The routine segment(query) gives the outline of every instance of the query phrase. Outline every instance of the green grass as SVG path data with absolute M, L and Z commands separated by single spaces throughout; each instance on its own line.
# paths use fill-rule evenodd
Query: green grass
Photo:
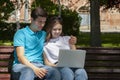
M 120 47 L 120 33 L 101 33 L 101 35 L 102 47 Z M 80 36 L 77 37 L 77 42 L 78 40 L 77 45 L 77 46 L 86 47 L 90 47 L 90 33 L 82 33 L 81 31 Z M 5 45 L 9 46 L 13 45 L 13 42 L 8 40 L 6 41 L 4 41 L 0 40 L 0 45 Z
M 1 40 L 0 41 L 0 46 L 12 46 L 13 44 L 13 42 L 9 40 L 3 40 L 5 41 Z
M 120 47 L 120 33 L 101 33 L 101 35 L 102 47 Z M 78 37 L 78 41 L 77 45 L 83 47 L 90 47 L 90 33 L 80 33 L 80 36 Z

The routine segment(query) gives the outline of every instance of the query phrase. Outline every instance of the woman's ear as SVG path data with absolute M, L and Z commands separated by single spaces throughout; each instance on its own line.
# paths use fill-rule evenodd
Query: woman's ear
M 35 19 L 31 18 L 31 22 Z

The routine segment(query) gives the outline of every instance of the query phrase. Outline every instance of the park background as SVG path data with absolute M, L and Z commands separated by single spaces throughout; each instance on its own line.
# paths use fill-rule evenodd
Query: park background
M 107 4 L 107 0 L 103 0 L 100 2 L 99 14 L 98 16 L 100 21 L 99 23 L 95 23 L 96 21 L 98 19 L 93 19 L 91 16 L 91 11 L 90 3 L 95 0 L 92 0 L 91 2 L 87 0 L 43 0 L 45 1 L 37 0 L 4 0 L 6 1 L 1 1 L 1 5 L 0 12 L 1 10 L 0 23 L 1 23 L 0 28 L 0 45 L 4 45 L 11 46 L 13 45 L 13 36 L 17 29 L 24 27 L 25 25 L 29 25 L 30 21 L 30 13 L 32 9 L 38 6 L 41 6 L 48 11 L 49 16 L 56 15 L 61 16 L 63 19 L 64 23 L 63 28 L 64 26 L 64 30 L 63 30 L 66 35 L 74 35 L 78 38 L 77 40 L 77 44 L 75 44 L 79 47 L 93 47 L 91 46 L 100 47 L 120 47 L 120 13 L 119 8 L 115 7 L 106 8 L 105 6 L 109 6 Z M 94 22 L 97 29 L 101 29 L 100 30 L 96 30 L 96 32 L 97 33 L 92 33 L 93 30 L 95 32 L 95 26 L 94 29 L 91 29 L 91 21 Z M 119 6 L 120 5 L 120 1 L 118 0 L 118 3 L 114 4 Z M 95 2 L 99 1 L 100 0 L 96 0 Z M 94 34 L 98 34 L 97 36 Z M 97 8 L 96 6 L 95 11 Z M 96 14 L 98 13 L 93 12 Z M 99 26 L 97 25 L 96 24 L 99 24 Z M 108 0 L 109 3 L 110 0 Z M 114 2 L 112 0 L 110 1 Z M 94 37 L 91 36 L 93 35 Z M 95 40 L 97 41 L 92 41 Z
M 29 13 L 30 15 L 31 10 L 38 6 L 42 6 L 48 13 L 49 14 L 48 18 L 53 15 L 56 15 L 62 17 L 64 23 L 63 28 L 65 30 L 63 30 L 66 35 L 75 35 L 77 38 L 77 49 L 79 49 L 86 50 L 86 54 L 85 69 L 87 71 L 89 80 L 120 80 L 120 63 L 119 65 L 120 59 L 120 22 L 120 0 L 70 0 L 1 0 L 0 3 L 0 80 L 13 80 L 12 77 L 11 72 L 12 62 L 14 58 L 13 55 L 14 50 L 13 43 L 13 36 L 16 31 L 21 28 L 24 27 L 30 23 L 30 18 Z

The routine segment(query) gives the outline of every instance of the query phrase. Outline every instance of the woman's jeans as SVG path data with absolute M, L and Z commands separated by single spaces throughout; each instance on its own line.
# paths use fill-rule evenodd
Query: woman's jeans
M 73 68 L 64 67 L 62 68 L 58 68 L 61 73 L 62 80 L 88 80 L 88 77 L 86 72 L 85 69 Z
M 34 80 L 34 79 L 36 76 L 31 68 L 27 67 L 26 65 L 20 64 L 15 64 L 17 65 L 13 65 L 13 72 L 20 72 L 20 76 L 19 80 Z M 38 67 L 43 68 L 47 70 L 48 70 L 48 72 L 45 77 L 45 80 L 60 80 L 60 75 L 59 71 L 55 68 L 43 65 L 44 64 L 38 63 L 31 63 Z

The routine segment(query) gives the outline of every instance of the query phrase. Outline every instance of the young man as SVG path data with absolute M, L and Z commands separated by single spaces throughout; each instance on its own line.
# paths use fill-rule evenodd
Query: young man
M 35 77 L 39 77 L 41 79 L 45 78 L 47 80 L 60 80 L 60 76 L 58 71 L 57 70 L 57 69 L 47 66 L 43 65 L 43 49 L 44 43 L 46 36 L 46 32 L 42 31 L 42 29 L 44 26 L 46 21 L 47 15 L 47 13 L 40 7 L 39 7 L 35 9 L 31 12 L 31 22 L 30 26 L 26 26 L 26 27 L 17 31 L 14 36 L 14 50 L 15 48 L 14 56 L 15 58 L 13 64 L 13 69 L 12 67 L 13 72 L 20 72 L 20 76 L 19 80 L 34 80 Z

